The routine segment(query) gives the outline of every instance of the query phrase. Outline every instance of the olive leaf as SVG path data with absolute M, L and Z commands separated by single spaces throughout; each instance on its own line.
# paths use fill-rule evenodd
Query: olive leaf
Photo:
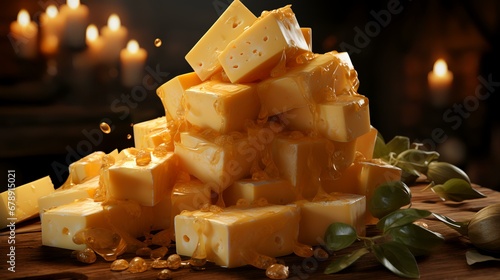
M 435 185 L 430 189 L 439 196 L 444 201 L 448 200 L 456 202 L 460 202 L 464 200 L 482 198 L 486 197 L 485 195 L 478 191 L 473 188 L 470 183 L 462 179 L 457 178 L 453 178 L 448 180 L 443 184 Z
M 390 153 L 395 153 L 393 154 L 398 155 L 403 152 L 409 149 L 410 147 L 410 141 L 408 137 L 402 136 L 396 136 L 386 144 L 386 147 Z
M 345 248 L 351 245 L 357 239 L 357 235 L 355 229 L 351 226 L 347 224 L 343 223 L 332 223 L 327 229 L 325 233 L 325 241 L 326 245 L 329 250 L 337 251 Z
M 380 219 L 376 226 L 380 229 L 384 231 L 384 233 L 393 228 L 399 227 L 408 224 L 412 223 L 417 220 L 428 216 L 432 213 L 430 211 L 410 208 L 404 209 L 397 210 L 391 213 Z
M 432 161 L 428 164 L 428 168 L 426 172 L 426 175 L 429 181 L 434 181 L 435 184 L 442 184 L 449 180 L 449 179 L 456 178 L 462 179 L 470 183 L 470 179 L 464 171 L 458 167 L 452 164 L 445 162 Z
M 380 244 L 376 244 L 372 246 L 372 250 L 375 255 L 376 259 L 387 268 L 391 271 L 399 276 L 409 278 L 419 278 L 420 275 L 417 263 L 415 258 L 407 247 L 402 244 L 395 241 L 390 241 Z
M 372 197 L 368 205 L 368 209 L 373 216 L 379 218 L 379 219 L 396 210 L 402 207 L 411 203 L 411 194 L 410 190 L 404 182 L 400 181 L 390 181 L 392 182 L 387 182 L 380 185 L 376 188 Z
M 382 158 L 388 155 L 389 153 L 388 149 L 387 149 L 385 141 L 383 137 L 380 133 L 377 133 L 377 137 L 375 143 L 373 155 L 373 158 Z
M 427 173 L 429 163 L 439 158 L 439 153 L 434 151 L 427 151 L 416 149 L 409 149 L 400 153 L 396 158 L 394 164 L 409 173 L 416 175 L 424 174 Z
M 458 222 L 446 216 L 440 214 L 434 213 L 432 213 L 432 215 L 449 227 L 455 230 L 461 234 L 462 235 L 467 236 L 468 234 L 468 222 Z
M 345 255 L 335 260 L 328 265 L 324 272 L 324 274 L 330 274 L 338 272 L 344 269 L 352 264 L 365 254 L 369 253 L 368 249 L 363 247 L 351 253 L 352 254 Z
M 395 241 L 405 245 L 410 251 L 414 256 L 418 256 L 427 255 L 431 253 L 434 249 L 441 245 L 444 241 L 444 237 L 439 233 L 431 231 L 418 225 L 412 223 L 397 228 L 393 228 L 388 231 L 388 235 Z

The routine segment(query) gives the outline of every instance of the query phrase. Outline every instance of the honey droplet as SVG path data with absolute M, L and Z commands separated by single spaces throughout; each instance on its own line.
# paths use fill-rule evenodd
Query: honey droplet
M 314 251 L 313 253 L 315 258 L 319 261 L 324 261 L 328 259 L 329 257 L 329 256 L 328 252 L 323 249 L 318 247 L 319 248 L 314 249 Z
M 168 154 L 168 150 L 166 145 L 163 143 L 154 148 L 153 152 L 152 152 L 155 157 L 160 158 L 164 157 Z
M 76 256 L 77 260 L 83 263 L 85 263 L 90 264 L 95 262 L 97 258 L 95 253 L 92 249 L 88 248 L 85 248 L 85 249 L 81 251 L 77 251 Z
M 302 257 L 307 258 L 313 256 L 313 249 L 311 246 L 303 244 L 298 243 L 294 246 L 293 250 L 296 255 Z
M 139 257 L 134 257 L 130 262 L 129 267 L 129 271 L 132 273 L 136 273 L 143 272 L 147 270 L 148 266 L 146 262 L 143 258 Z
M 150 257 L 151 259 L 158 260 L 162 258 L 167 254 L 168 250 L 168 248 L 163 246 L 151 251 Z
M 271 279 L 284 279 L 288 278 L 289 274 L 289 270 L 288 267 L 282 264 L 273 264 L 267 268 L 266 271 L 266 276 Z
M 149 257 L 151 255 L 152 249 L 148 247 L 143 247 L 138 249 L 137 249 L 135 253 L 137 256 L 144 257 Z
M 142 149 L 137 152 L 136 159 L 136 165 L 139 166 L 144 166 L 148 165 L 151 161 L 151 154 L 149 151 Z
M 123 259 L 118 259 L 114 261 L 113 261 L 110 267 L 111 270 L 114 271 L 121 271 L 125 270 L 129 268 L 129 264 L 127 260 Z
M 171 254 L 167 259 L 168 268 L 173 269 L 177 269 L 181 266 L 182 260 L 180 256 L 181 255 L 175 254 Z
M 157 274 L 157 279 L 171 279 L 172 277 L 172 273 L 171 271 L 167 269 L 164 269 Z
M 111 132 L 111 128 L 109 124 L 105 122 L 103 122 L 100 124 L 100 128 L 103 133 L 108 134 Z
M 168 268 L 168 264 L 167 260 L 156 259 L 151 263 L 151 267 L 157 269 L 163 269 Z
M 162 44 L 162 40 L 158 38 L 157 37 L 154 41 L 155 48 L 156 47 L 160 47 Z
M 127 134 L 126 138 L 129 140 L 132 138 L 131 134 Z

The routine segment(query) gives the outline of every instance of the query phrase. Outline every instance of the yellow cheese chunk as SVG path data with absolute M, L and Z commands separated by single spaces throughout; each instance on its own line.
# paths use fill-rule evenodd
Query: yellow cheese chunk
M 257 89 L 263 112 L 267 113 L 267 115 L 275 115 L 296 108 L 305 108 L 314 102 L 321 102 L 334 98 L 334 81 L 331 77 L 334 75 L 339 63 L 333 52 L 317 55 L 310 61 L 290 69 L 284 74 L 277 77 L 266 79 L 259 83 Z M 302 121 L 300 116 L 296 116 L 293 114 L 288 114 L 293 121 Z
M 184 114 L 184 106 L 183 101 L 185 90 L 202 82 L 198 76 L 195 72 L 191 72 L 176 76 L 162 85 L 156 90 L 157 94 L 160 98 L 164 107 L 167 118 L 177 120 L 181 118 Z
M 135 148 L 140 149 L 153 149 L 158 146 L 164 143 L 167 147 L 171 147 L 171 136 L 170 131 L 167 127 L 167 120 L 165 116 L 141 122 L 133 125 L 134 140 L 134 144 Z
M 246 179 L 242 180 L 239 180 L 235 182 L 223 192 L 223 198 L 226 206 L 232 206 L 237 204 L 238 200 L 243 199 L 250 204 L 261 198 L 265 198 L 269 204 L 274 204 L 283 205 L 291 203 L 296 200 L 297 196 L 294 188 L 289 181 L 282 179 L 254 180 L 250 179 Z
M 370 126 L 370 130 L 366 133 L 362 135 L 357 138 L 356 143 L 355 150 L 363 155 L 366 160 L 370 160 L 373 158 L 373 154 L 377 137 L 378 132 L 377 129 L 372 126 Z
M 64 189 L 59 188 L 54 192 L 38 199 L 40 217 L 43 221 L 43 213 L 50 209 L 55 207 L 73 202 L 76 200 L 88 198 L 93 198 L 96 191 L 99 186 L 99 176 L 96 176 L 88 180 L 83 183 L 75 185 L 70 188 Z
M 360 176 L 361 170 L 363 166 L 359 161 L 355 161 L 348 167 L 338 172 L 334 172 L 330 174 L 332 176 L 328 176 L 322 179 L 322 185 L 325 192 L 329 193 L 333 192 L 346 193 L 365 195 L 363 191 L 361 191 L 360 180 Z
M 301 31 L 308 46 L 309 51 L 312 51 L 312 28 L 306 27 L 301 27 Z
M 292 117 L 288 118 L 289 123 L 288 127 L 291 129 L 306 131 L 316 131 L 325 137 L 332 140 L 342 142 L 349 142 L 370 131 L 370 120 L 368 99 L 361 95 L 356 94 L 354 95 L 339 95 L 332 101 L 316 104 L 316 106 L 299 108 L 288 112 Z
M 326 230 L 330 224 L 337 222 L 348 224 L 354 227 L 359 236 L 364 236 L 366 232 L 365 222 L 366 202 L 365 196 L 353 194 L 333 193 L 328 198 L 320 201 L 299 201 L 296 203 L 300 208 L 300 216 L 299 243 L 306 244 L 311 246 L 324 244 L 324 237 Z
M 222 212 L 216 213 L 197 211 L 183 213 L 175 217 L 176 247 L 177 253 L 184 256 L 192 256 L 199 243 L 206 250 L 207 260 L 221 266 L 230 268 L 247 265 L 252 262 L 252 256 L 261 255 L 276 257 L 291 254 L 297 241 L 299 218 L 299 209 L 294 206 L 285 206 L 277 205 L 245 209 L 231 208 L 225 208 Z
M 294 61 L 296 56 L 309 51 L 309 47 L 304 37 L 294 14 L 289 5 L 282 8 L 267 12 L 263 12 L 261 16 L 247 29 L 246 29 L 223 50 L 219 56 L 219 60 L 226 74 L 232 83 L 245 83 L 252 82 L 270 76 L 273 68 L 280 63 L 284 64 L 288 61 Z
M 214 81 L 208 81 L 192 87 L 186 90 L 186 106 L 187 104 L 186 120 L 196 126 L 204 128 L 210 128 L 220 133 L 225 134 L 234 131 L 244 131 L 246 122 L 250 120 L 255 120 L 259 114 L 260 106 L 254 85 L 248 84 L 233 84 Z
M 98 175 L 102 164 L 102 159 L 105 153 L 101 151 L 96 151 L 84 157 L 77 161 L 70 164 L 69 169 L 72 184 L 79 184 L 83 182 L 88 179 L 92 178 Z
M 0 194 L 0 220 L 1 224 L 0 228 L 4 228 L 12 222 L 18 223 L 38 215 L 39 209 L 38 198 L 48 195 L 54 192 L 54 186 L 49 176 L 47 176 L 34 181 L 14 188 L 10 188 Z
M 289 181 L 295 187 L 295 191 L 304 198 L 311 199 L 317 194 L 323 174 L 329 172 L 329 165 L 331 153 L 333 152 L 333 146 L 327 139 L 321 138 L 316 138 L 305 136 L 296 136 L 292 133 L 283 133 L 276 136 L 272 144 L 272 154 L 274 162 L 278 168 L 280 177 Z
M 180 132 L 180 141 L 175 143 L 175 154 L 179 156 L 181 166 L 188 172 L 203 182 L 209 185 L 215 192 L 220 193 L 235 181 L 249 175 L 252 164 L 257 158 L 249 158 L 239 151 L 249 146 L 248 140 L 244 134 L 224 135 L 212 138 L 193 132 Z
M 203 205 L 211 203 L 211 188 L 199 180 L 194 178 L 186 182 L 178 182 L 174 185 L 173 190 L 171 195 L 172 211 L 172 216 L 174 217 L 180 213 L 185 210 L 191 211 L 198 210 Z
M 108 195 L 110 199 L 128 199 L 136 201 L 141 205 L 148 206 L 154 206 L 170 193 L 174 184 L 178 167 L 178 160 L 176 155 L 169 153 L 163 157 L 158 157 L 150 153 L 151 159 L 150 163 L 138 165 L 136 157 L 129 157 L 117 162 L 107 170 L 106 181 L 107 179 Z
M 210 28 L 188 53 L 185 58 L 190 65 L 197 74 L 201 80 L 205 80 L 215 73 L 221 70 L 221 66 L 218 60 L 219 54 L 225 49 L 227 45 L 247 28 L 256 20 L 256 16 L 249 10 L 238 0 L 234 0 Z

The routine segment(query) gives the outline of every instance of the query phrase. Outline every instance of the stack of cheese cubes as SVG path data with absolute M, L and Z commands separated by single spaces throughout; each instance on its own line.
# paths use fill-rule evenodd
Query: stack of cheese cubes
M 70 177 L 80 174 L 69 186 L 41 199 L 43 245 L 74 249 L 80 246 L 71 242 L 72 235 L 83 227 L 109 227 L 130 239 L 154 230 L 169 229 L 174 233 L 177 253 L 186 256 L 201 256 L 221 266 L 232 267 L 255 263 L 259 256 L 275 257 L 290 254 L 301 244 L 313 246 L 321 243 L 326 227 L 335 221 L 353 225 L 362 236 L 366 225 L 374 220 L 366 211 L 366 203 L 379 183 L 400 179 L 401 170 L 372 158 L 377 131 L 370 125 L 368 99 L 357 93 L 359 79 L 347 53 L 330 52 L 318 55 L 311 51 L 311 28 L 301 28 L 290 6 L 263 12 L 258 18 L 238 0 L 234 1 L 185 57 L 195 72 L 175 76 L 156 90 L 165 108 L 166 116 L 134 125 L 135 147 L 108 154 L 94 154 L 94 161 L 85 158 L 71 165 Z

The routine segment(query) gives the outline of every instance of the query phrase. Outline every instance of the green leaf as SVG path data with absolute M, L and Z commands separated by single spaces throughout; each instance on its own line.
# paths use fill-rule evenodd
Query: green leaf
M 443 184 L 450 179 L 455 178 L 462 179 L 470 183 L 470 179 L 466 173 L 463 170 L 456 166 L 447 162 L 432 161 L 428 164 L 428 168 L 426 172 L 426 175 L 429 181 L 434 181 L 435 185 Z
M 461 234 L 462 235 L 467 236 L 468 234 L 468 222 L 458 222 L 446 216 L 440 214 L 434 213 L 432 213 L 437 219 L 445 224 L 449 227 L 455 230 Z
M 440 196 L 443 201 L 448 200 L 456 202 L 460 202 L 464 200 L 482 198 L 486 197 L 485 195 L 478 191 L 473 188 L 470 183 L 462 179 L 457 178 L 448 179 L 444 184 L 440 185 L 436 185 L 431 188 L 433 192 Z
M 349 246 L 357 239 L 357 235 L 355 229 L 351 226 L 347 224 L 343 223 L 332 223 L 327 229 L 325 233 L 325 241 L 327 248 L 331 250 L 336 251 L 343 249 Z
M 407 224 L 407 225 L 389 230 L 388 233 L 392 240 L 400 243 L 405 245 L 411 252 L 415 256 L 428 255 L 436 248 L 444 242 L 444 238 L 441 234 L 434 232 L 415 224 Z
M 402 136 L 395 136 L 393 139 L 386 144 L 386 148 L 388 149 L 389 153 L 394 153 L 397 155 L 409 149 L 410 147 L 410 141 L 408 137 Z
M 382 158 L 388 155 L 389 153 L 388 148 L 387 150 L 386 144 L 381 134 L 377 132 L 377 136 L 376 140 L 373 154 L 373 158 Z
M 335 260 L 331 263 L 330 263 L 326 269 L 325 268 L 324 274 L 330 274 L 338 272 L 346 268 L 352 264 L 361 257 L 366 254 L 370 251 L 364 247 L 363 247 L 351 253 L 352 254 L 345 255 Z
M 380 185 L 376 188 L 372 197 L 368 205 L 368 209 L 373 216 L 379 218 L 379 219 L 394 211 L 399 209 L 403 206 L 410 204 L 411 200 L 411 193 L 409 189 L 406 184 L 401 181 L 390 181 L 392 182 L 387 182 Z
M 427 151 L 416 149 L 409 149 L 404 151 L 397 156 L 397 160 L 400 161 L 411 163 L 417 168 L 421 168 L 418 171 L 422 173 L 426 173 L 428 164 L 433 161 L 438 159 L 440 155 L 438 152 L 432 151 Z
M 379 220 L 376 227 L 386 232 L 392 228 L 403 226 L 414 222 L 419 219 L 429 216 L 431 213 L 430 211 L 410 208 L 404 209 L 397 210 L 391 213 Z
M 412 254 L 405 246 L 399 243 L 394 241 L 390 241 L 385 243 L 375 244 L 372 248 L 376 258 L 382 264 L 391 271 L 397 275 L 401 277 L 412 278 L 419 278 L 419 271 L 417 263 L 414 256 Z

